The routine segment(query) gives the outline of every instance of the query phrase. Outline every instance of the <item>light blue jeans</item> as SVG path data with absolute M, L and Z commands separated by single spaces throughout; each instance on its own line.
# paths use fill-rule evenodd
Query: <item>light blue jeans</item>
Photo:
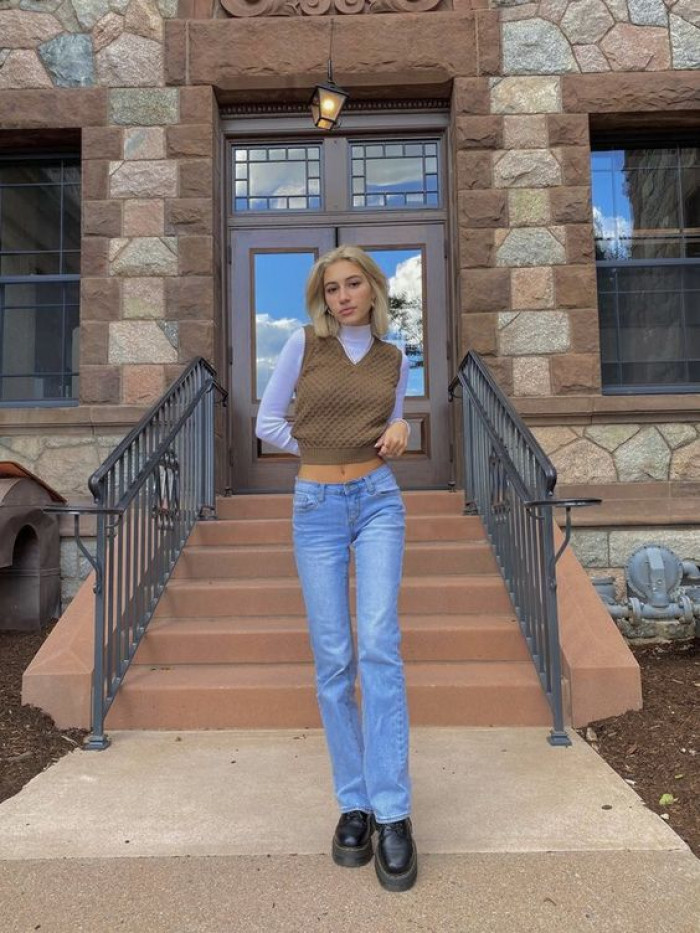
M 344 484 L 326 484 L 296 479 L 294 498 L 293 527 L 295 556 L 307 612 L 311 644 L 315 661 L 317 695 L 332 765 L 335 794 L 342 813 L 358 809 L 374 813 L 377 822 L 393 822 L 411 815 L 411 787 L 408 764 L 409 726 L 397 604 L 400 589 L 405 532 L 405 511 L 398 485 L 389 466 L 382 466 L 363 477 Z M 349 599 L 349 564 L 351 547 L 355 551 L 357 603 L 357 655 L 352 638 Z M 361 720 L 354 692 L 358 663 L 362 696 Z

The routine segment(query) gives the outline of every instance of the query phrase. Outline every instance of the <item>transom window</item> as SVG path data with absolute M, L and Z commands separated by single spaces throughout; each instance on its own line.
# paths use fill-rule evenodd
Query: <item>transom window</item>
M 79 281 L 80 255 L 80 167 L 78 158 L 57 156 L 44 158 L 0 159 L 0 404 L 31 404 L 72 400 L 78 396 Z
M 691 145 L 604 146 L 592 152 L 592 194 L 598 280 L 603 388 L 609 392 L 655 392 L 700 391 L 700 148 Z
M 335 136 L 318 143 L 263 144 L 233 145 L 232 152 L 233 213 L 308 211 L 392 209 L 400 211 L 441 207 L 442 198 L 440 142 L 439 138 L 419 139 L 357 139 Z

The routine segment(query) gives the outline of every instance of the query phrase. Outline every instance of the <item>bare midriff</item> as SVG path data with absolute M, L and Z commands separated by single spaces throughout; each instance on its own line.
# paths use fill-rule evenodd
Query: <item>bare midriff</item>
M 370 460 L 356 463 L 332 464 L 302 464 L 299 470 L 298 478 L 315 482 L 333 484 L 345 483 L 360 478 L 385 464 L 381 457 L 374 457 Z

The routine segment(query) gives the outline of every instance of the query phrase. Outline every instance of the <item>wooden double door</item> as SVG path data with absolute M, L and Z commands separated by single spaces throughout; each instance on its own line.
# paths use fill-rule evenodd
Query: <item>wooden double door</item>
M 412 428 L 408 452 L 392 465 L 403 488 L 437 488 L 446 486 L 449 477 L 448 344 L 444 222 L 376 225 L 319 226 L 231 230 L 230 321 L 231 346 L 230 401 L 231 475 L 234 492 L 291 490 L 299 460 L 258 441 L 254 429 L 260 399 L 284 343 L 293 331 L 309 322 L 304 303 L 304 284 L 315 259 L 338 244 L 356 244 L 367 250 L 379 264 L 388 278 L 392 326 L 387 339 L 400 345 L 409 359 L 410 373 L 404 413 Z M 293 402 L 288 417 L 294 418 Z

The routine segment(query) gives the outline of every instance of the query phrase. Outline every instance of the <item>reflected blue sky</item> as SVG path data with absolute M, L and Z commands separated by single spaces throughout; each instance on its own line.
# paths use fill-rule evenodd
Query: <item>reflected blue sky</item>
M 314 252 L 295 252 L 255 253 L 254 258 L 254 297 L 257 365 L 256 370 L 257 396 L 261 396 L 273 370 L 280 352 L 286 341 L 295 330 L 308 322 L 304 299 L 306 280 L 315 259 Z M 425 382 L 423 361 L 422 292 L 422 253 L 415 249 L 383 249 L 369 251 L 392 284 L 391 293 L 401 292 L 405 298 L 406 309 L 404 317 L 408 322 L 408 333 L 393 329 L 386 339 L 399 345 L 409 357 L 410 369 L 407 395 L 423 395 Z

